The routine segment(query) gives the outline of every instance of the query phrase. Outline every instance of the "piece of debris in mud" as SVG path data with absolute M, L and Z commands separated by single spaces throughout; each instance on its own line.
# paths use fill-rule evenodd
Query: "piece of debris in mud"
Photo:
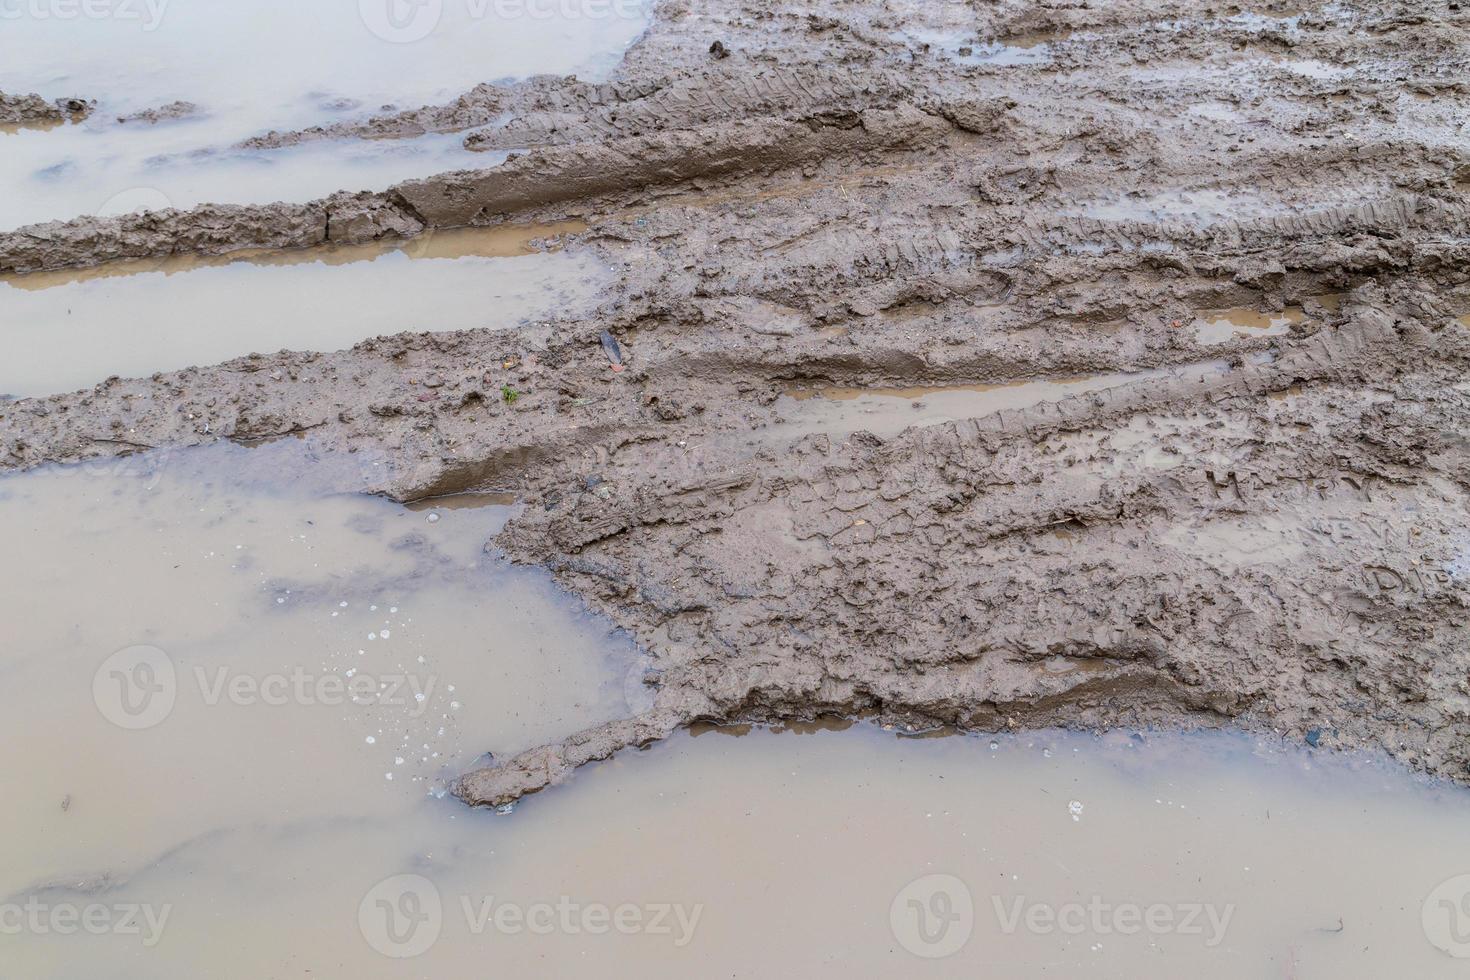
M 600 336 L 600 342 L 610 362 L 613 372 L 621 372 L 624 368 L 622 351 L 618 342 L 608 330 L 602 330 Z

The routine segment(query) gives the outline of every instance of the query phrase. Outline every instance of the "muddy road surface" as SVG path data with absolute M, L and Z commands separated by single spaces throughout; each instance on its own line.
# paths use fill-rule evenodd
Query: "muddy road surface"
M 488 547 L 539 565 L 635 636 L 651 657 L 648 710 L 465 774 L 456 789 L 467 802 L 498 805 L 562 780 L 581 764 L 699 723 L 870 716 L 900 728 L 1237 727 L 1330 747 L 1373 747 L 1434 775 L 1470 780 L 1470 204 L 1470 9 L 1442 0 L 1290 4 L 667 1 L 606 83 L 551 76 L 475 88 L 451 103 L 253 137 L 252 148 L 451 133 L 501 163 L 313 201 L 83 217 L 0 232 L 0 269 L 9 285 L 94 276 L 114 262 L 251 261 L 287 249 L 335 250 L 461 226 L 516 227 L 527 240 L 608 271 L 593 310 L 551 311 L 519 329 L 432 331 L 422 322 L 337 352 L 277 352 L 0 403 L 0 466 L 17 469 L 206 443 L 299 435 L 322 460 L 366 460 L 357 489 L 407 501 L 473 490 L 515 493 L 523 507 Z

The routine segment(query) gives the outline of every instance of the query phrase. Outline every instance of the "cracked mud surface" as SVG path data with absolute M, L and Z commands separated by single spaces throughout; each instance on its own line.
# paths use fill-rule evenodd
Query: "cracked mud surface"
M 1332 746 L 1373 747 L 1438 776 L 1470 780 L 1470 389 L 1469 12 L 1447 2 L 1259 6 L 855 3 L 845 4 L 663 2 L 652 27 L 605 85 L 550 78 L 476 89 L 455 102 L 325 130 L 262 135 L 253 145 L 464 130 L 470 148 L 518 152 L 504 164 L 301 205 L 225 206 L 53 223 L 0 234 L 0 273 L 79 269 L 114 259 L 351 244 L 463 225 L 586 223 L 557 244 L 599 258 L 617 276 L 595 316 L 538 321 L 523 331 L 398 334 L 335 353 L 282 352 L 0 405 L 0 465 L 14 469 L 228 439 L 250 441 L 297 433 L 355 488 L 408 500 L 474 489 L 516 492 L 526 508 L 491 545 L 536 563 L 636 636 L 650 654 L 651 709 L 463 777 L 466 801 L 497 805 L 561 780 L 579 765 L 692 724 L 866 714 L 913 728 L 1236 726 Z M 923 390 L 1101 376 L 1124 381 L 975 414 L 925 412 Z M 1230 307 L 1285 317 L 1285 332 L 1203 343 L 1195 323 Z M 830 388 L 893 390 L 881 437 L 844 420 L 844 399 L 791 396 Z M 623 368 L 614 372 L 601 333 L 614 336 Z

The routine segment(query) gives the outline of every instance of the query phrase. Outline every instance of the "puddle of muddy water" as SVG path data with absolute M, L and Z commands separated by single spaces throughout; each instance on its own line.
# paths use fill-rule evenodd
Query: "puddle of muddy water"
M 569 784 L 523 802 L 509 818 L 429 799 L 395 813 L 339 805 L 334 816 L 236 819 L 177 843 L 134 874 L 88 894 L 64 885 L 42 894 L 45 902 L 142 906 L 162 927 L 137 936 L 26 934 L 9 939 L 8 964 L 25 976 L 100 975 L 115 977 L 334 975 L 365 977 L 511 975 L 680 977 L 710 971 L 742 976 L 1096 976 L 1140 978 L 1459 976 L 1459 963 L 1434 946 L 1456 944 L 1454 904 L 1464 898 L 1470 797 L 1373 764 L 1222 736 L 1035 735 L 997 738 L 898 738 L 863 724 L 841 732 L 801 725 L 786 733 L 684 735 L 583 771 Z M 85 822 L 100 798 L 113 828 L 104 851 L 128 851 L 139 831 L 128 817 L 147 797 L 85 782 L 69 810 L 50 807 L 49 825 Z M 277 770 L 320 771 L 326 746 L 276 759 Z M 200 793 L 240 778 L 229 765 L 189 780 Z M 60 789 L 26 774 L 24 798 Z M 67 858 L 25 854 L 33 866 Z M 7 892 L 11 903 L 32 893 L 24 886 Z M 134 779 L 165 766 L 155 758 Z
M 150 2 L 90 5 L 107 10 L 126 8 L 135 16 L 5 17 L 0 91 L 98 100 L 97 108 L 82 122 L 46 131 L 28 129 L 0 135 L 0 183 L 12 192 L 0 199 L 0 228 L 140 207 L 305 200 L 338 190 L 380 189 L 398 180 L 455 169 L 493 165 L 498 158 L 464 150 L 455 134 L 400 141 L 341 141 L 260 153 L 232 150 L 241 140 L 273 130 L 284 132 L 452 100 L 481 82 L 524 78 L 543 73 L 602 80 L 651 21 L 649 0 L 412 3 L 405 0 L 335 0 L 325 3 L 207 1 Z M 182 100 L 198 107 L 190 116 L 153 123 L 117 119 Z
M 7 746 L 31 746 L 8 761 L 0 865 L 0 908 L 18 893 L 119 895 L 176 857 L 208 878 L 244 870 L 296 875 L 289 863 L 269 863 L 318 836 L 356 851 L 366 840 L 359 832 L 414 817 L 482 752 L 515 752 L 598 720 L 622 716 L 644 696 L 639 652 L 534 570 L 512 568 L 481 549 L 512 513 L 498 502 L 471 509 L 435 505 L 414 512 L 383 500 L 307 490 L 319 477 L 293 440 L 264 450 L 229 447 L 39 471 L 0 480 L 0 534 L 11 558 L 0 572 L 0 614 L 8 638 L 0 652 L 0 735 Z M 238 893 L 269 904 L 258 877 Z M 54 967 L 20 972 L 33 978 L 70 972 Z M 2 974 L 19 968 L 7 944 Z M 241 932 L 228 938 L 252 944 L 266 939 Z
M 1163 380 L 1191 372 L 1218 372 L 1227 368 L 1223 362 L 1210 362 L 1189 367 L 995 384 L 898 388 L 853 388 L 835 387 L 791 390 L 777 400 L 777 408 L 785 420 L 759 432 L 761 441 L 794 439 L 820 432 L 841 438 L 863 429 L 886 439 L 910 427 L 933 425 L 961 419 L 980 417 L 1134 383 Z
M 1280 336 L 1288 334 L 1291 326 L 1305 321 L 1305 313 L 1300 307 L 1288 307 L 1277 313 L 1265 313 L 1249 308 L 1241 308 L 1213 311 L 1201 315 L 1196 322 L 1196 336 L 1200 343 L 1213 344 L 1225 342 L 1237 337 L 1261 337 Z
M 463 148 L 461 135 L 444 134 L 392 141 L 330 141 L 264 151 L 233 149 L 224 141 L 238 138 L 209 124 L 184 124 L 143 135 L 103 123 L 82 123 L 46 133 L 31 131 L 0 137 L 0 181 L 17 192 L 0 198 L 0 230 L 87 215 L 108 216 L 132 212 L 194 207 L 203 203 L 250 204 L 309 201 L 339 191 L 381 190 L 402 180 L 455 170 L 485 168 L 500 164 L 506 155 L 475 153 Z
M 522 319 L 589 306 L 608 277 L 607 269 L 588 256 L 536 251 L 529 242 L 581 229 L 574 222 L 540 227 L 472 229 L 433 233 L 407 242 L 200 258 L 182 257 L 0 279 L 0 393 L 22 396 L 77 390 L 113 375 L 134 377 L 279 349 L 333 351 L 384 333 L 515 326 Z
M 944 54 L 957 63 L 969 65 L 990 65 L 1000 67 L 1023 67 L 1049 64 L 1053 60 L 1052 41 L 1061 39 L 1061 35 L 1032 35 L 1009 38 L 1004 41 L 981 41 L 961 31 L 948 31 L 913 29 L 893 35 L 895 40 L 925 45 Z
M 1090 201 L 1067 210 L 1068 214 L 1111 221 L 1129 221 L 1147 223 L 1164 221 L 1181 222 L 1203 228 L 1228 220 L 1242 221 L 1286 214 L 1304 214 L 1322 210 L 1350 200 L 1348 193 L 1325 192 L 1308 201 L 1296 202 L 1252 192 L 1228 192 L 1211 189 L 1186 190 L 1178 189 L 1149 194 L 1128 194 Z M 1373 189 L 1364 187 L 1354 190 L 1359 198 L 1373 194 Z

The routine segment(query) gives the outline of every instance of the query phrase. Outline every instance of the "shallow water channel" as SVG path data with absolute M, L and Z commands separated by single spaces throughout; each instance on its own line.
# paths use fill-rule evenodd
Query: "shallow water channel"
M 77 390 L 112 376 L 145 377 L 155 372 L 216 363 L 253 352 L 341 350 L 370 337 L 395 333 L 514 327 L 527 318 L 556 316 L 591 307 L 609 277 L 607 268 L 588 255 L 539 250 L 531 245 L 580 229 L 573 222 L 554 225 L 436 231 L 411 240 L 377 244 L 114 263 L 95 268 L 0 278 L 0 393 L 19 397 Z

